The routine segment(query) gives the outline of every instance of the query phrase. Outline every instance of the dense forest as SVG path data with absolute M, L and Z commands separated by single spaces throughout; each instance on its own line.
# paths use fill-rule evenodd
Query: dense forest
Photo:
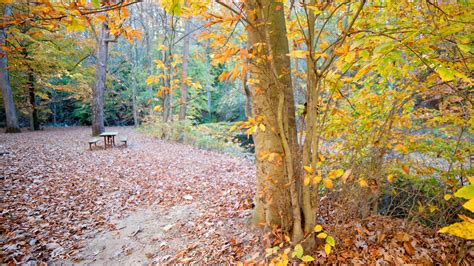
M 138 225 L 131 236 L 161 227 L 163 232 L 175 232 L 184 210 L 193 218 L 197 210 L 213 213 L 196 225 L 206 236 L 194 244 L 192 234 L 175 238 L 181 241 L 169 255 L 162 252 L 171 240 L 148 243 L 160 251 L 135 251 L 142 260 L 135 261 L 131 249 L 121 248 L 127 264 L 196 263 L 333 264 L 343 263 L 382 264 L 473 264 L 474 258 L 473 82 L 474 36 L 473 5 L 468 1 L 434 0 L 402 1 L 159 0 L 0 0 L 0 77 L 1 93 L 0 126 L 4 128 L 0 141 L 2 197 L 0 263 L 85 261 L 102 265 L 121 261 L 116 257 L 78 258 L 73 251 L 88 252 L 74 240 L 86 232 L 85 221 L 101 221 L 87 231 L 108 232 Z M 79 211 L 70 206 L 69 212 L 79 214 L 80 230 L 60 237 L 48 232 L 29 240 L 20 240 L 18 230 L 31 233 L 42 227 L 45 232 L 69 226 L 56 205 L 86 191 L 101 207 L 85 206 Z M 138 221 L 147 215 L 140 212 L 158 204 L 154 229 Z M 107 219 L 123 213 L 139 218 L 120 229 Z M 51 187 L 63 182 L 69 192 L 56 198 Z M 40 194 L 31 194 L 29 184 L 45 183 Z M 46 222 L 23 222 L 34 214 L 41 213 Z M 124 134 L 121 147 L 106 136 Z M 163 213 L 171 213 L 173 223 L 161 224 Z M 75 175 L 91 171 L 88 181 L 77 180 Z M 134 209 L 116 209 L 132 203 Z M 42 171 L 27 170 L 34 165 Z

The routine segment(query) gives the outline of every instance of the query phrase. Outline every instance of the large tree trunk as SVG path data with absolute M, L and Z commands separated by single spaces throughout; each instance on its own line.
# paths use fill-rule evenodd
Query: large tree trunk
M 29 68 L 28 79 L 29 98 L 31 110 L 30 125 L 32 130 L 40 130 L 40 125 L 38 115 L 38 111 L 36 105 L 35 83 L 34 73 L 32 68 Z
M 12 90 L 9 78 L 8 65 L 8 52 L 5 50 L 3 50 L 0 55 L 0 85 L 2 88 L 2 94 L 3 102 L 5 110 L 6 118 L 6 133 L 16 133 L 20 132 L 15 106 L 13 98 Z M 6 40 L 7 36 L 5 28 L 0 28 L 0 47 L 6 47 Z M 11 5 L 4 5 L 4 16 L 11 16 Z
M 257 82 L 253 85 L 252 106 L 256 119 L 262 118 L 266 129 L 256 131 L 254 137 L 257 161 L 257 184 L 256 207 L 254 214 L 254 222 L 258 224 L 266 224 L 272 226 L 279 226 L 284 232 L 291 233 L 293 241 L 299 241 L 303 237 L 299 195 L 300 175 L 300 160 L 296 133 L 295 110 L 290 72 L 290 59 L 285 55 L 289 52 L 283 8 L 276 8 L 283 3 L 270 0 L 252 0 L 247 2 L 247 16 L 252 25 L 248 27 L 248 39 L 250 51 L 258 60 L 251 60 L 250 69 L 251 78 Z M 272 56 L 272 60 L 261 60 Z
M 187 73 L 189 56 L 190 34 L 190 19 L 187 19 L 185 23 L 185 29 L 184 34 L 185 34 L 183 46 L 183 58 L 182 69 L 180 89 L 180 98 L 181 102 L 179 114 L 179 120 L 181 121 L 185 120 L 187 108 L 187 98 L 188 90 L 186 82 L 187 78 Z
M 104 95 L 106 78 L 106 74 L 108 51 L 108 30 L 107 25 L 103 22 L 98 39 L 96 50 L 96 74 L 95 72 L 96 83 L 93 89 L 92 102 L 92 135 L 97 136 L 105 131 L 104 122 Z

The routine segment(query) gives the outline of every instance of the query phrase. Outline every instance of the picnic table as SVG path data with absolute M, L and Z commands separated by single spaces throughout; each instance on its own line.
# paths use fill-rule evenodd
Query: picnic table
M 119 135 L 118 134 L 118 132 L 104 132 L 99 135 L 102 137 L 104 137 L 104 148 L 106 149 L 109 144 L 112 147 L 116 146 L 115 145 L 115 136 Z

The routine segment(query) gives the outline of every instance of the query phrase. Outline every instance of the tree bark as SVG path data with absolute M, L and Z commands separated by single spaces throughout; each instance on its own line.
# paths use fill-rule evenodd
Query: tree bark
M 253 85 L 252 105 L 254 114 L 257 120 L 261 117 L 266 128 L 265 130 L 257 130 L 254 134 L 257 162 L 257 185 L 256 206 L 254 214 L 254 223 L 280 226 L 283 231 L 292 235 L 293 241 L 300 241 L 303 237 L 300 207 L 300 199 L 298 186 L 300 182 L 300 159 L 296 134 L 295 111 L 289 57 L 285 55 L 289 52 L 284 13 L 281 5 L 278 10 L 277 5 L 283 4 L 272 0 L 252 0 L 247 2 L 247 17 L 251 24 L 248 28 L 248 39 L 250 51 L 254 56 L 249 67 L 251 78 L 256 81 Z M 271 60 L 264 60 L 271 57 Z
M 4 49 L 0 55 L 0 85 L 2 88 L 2 94 L 3 102 L 5 110 L 6 118 L 6 133 L 19 133 L 20 129 L 14 103 L 12 90 L 10 81 L 9 77 L 8 66 L 8 52 Z M 7 38 L 6 29 L 2 27 L 0 30 L 0 47 L 7 47 L 6 38 Z M 11 5 L 4 5 L 4 16 L 11 16 Z
M 138 113 L 137 111 L 136 94 L 137 89 L 136 84 L 135 78 L 132 79 L 135 81 L 132 85 L 132 108 L 133 113 L 134 127 L 139 127 Z
M 105 131 L 104 120 L 104 95 L 106 78 L 106 74 L 108 51 L 108 26 L 104 22 L 101 27 L 100 34 L 98 37 L 97 45 L 96 58 L 96 70 L 95 77 L 96 81 L 95 85 L 93 89 L 92 102 L 92 135 L 97 136 Z
M 28 76 L 29 102 L 30 101 L 31 114 L 30 125 L 32 130 L 40 130 L 40 125 L 38 115 L 38 111 L 36 105 L 35 83 L 34 72 L 33 74 L 33 70 L 30 66 Z
M 251 104 L 252 100 L 251 91 L 247 83 L 248 82 L 247 75 L 245 75 L 244 78 L 243 82 L 242 80 L 243 86 L 243 87 L 246 99 L 245 108 L 245 114 L 247 118 L 251 117 L 253 116 L 252 111 Z
M 179 120 L 181 121 L 185 120 L 187 108 L 187 98 L 188 90 L 186 82 L 187 78 L 187 74 L 189 57 L 190 35 L 189 36 L 190 28 L 190 19 L 187 19 L 185 23 L 185 30 L 184 32 L 185 36 L 183 42 L 183 58 L 182 69 L 180 89 L 180 98 L 181 102 L 179 114 Z

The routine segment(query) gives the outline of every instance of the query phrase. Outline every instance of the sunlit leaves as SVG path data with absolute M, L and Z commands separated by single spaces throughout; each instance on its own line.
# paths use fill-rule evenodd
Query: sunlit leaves
M 329 178 L 334 179 L 343 175 L 344 171 L 343 169 L 339 169 L 335 170 L 331 170 L 328 175 Z
M 394 179 L 393 175 L 389 175 L 387 176 L 387 180 L 389 183 L 393 183 Z
M 297 244 L 296 246 L 295 244 L 294 250 L 292 254 L 292 258 L 293 257 L 301 258 L 303 256 L 304 252 L 303 248 L 301 244 Z
M 328 236 L 327 233 L 322 232 L 320 233 L 315 237 L 324 239 Z
M 321 232 L 323 228 L 322 227 L 322 226 L 318 224 L 318 226 L 317 224 L 314 228 L 314 232 Z
M 445 227 L 441 228 L 438 232 L 442 233 L 446 233 L 460 237 L 465 239 L 472 240 L 474 239 L 474 223 L 464 221 L 462 222 L 455 223 Z
M 453 72 L 446 68 L 442 66 L 439 66 L 436 71 L 440 76 L 443 81 L 451 81 L 455 79 L 455 76 Z
M 333 189 L 333 184 L 332 180 L 328 178 L 324 178 L 323 181 L 324 186 L 329 189 Z
M 474 184 L 470 184 L 470 185 L 465 186 L 458 190 L 454 195 L 455 196 L 461 198 L 467 199 L 471 199 L 474 198 Z
M 474 219 L 460 214 L 460 218 L 463 219 L 463 222 L 458 222 L 442 228 L 438 231 L 441 233 L 446 233 L 460 237 L 465 239 L 472 240 L 474 239 Z M 474 213 L 474 184 L 464 186 L 455 193 L 454 194 L 455 197 L 466 199 L 469 200 L 463 204 L 463 207 L 468 210 L 472 213 Z M 452 196 L 448 194 L 444 196 L 445 200 L 449 200 Z
M 308 52 L 303 50 L 294 50 L 292 51 L 286 55 L 293 58 L 301 58 L 303 59 L 307 57 L 308 56 Z

